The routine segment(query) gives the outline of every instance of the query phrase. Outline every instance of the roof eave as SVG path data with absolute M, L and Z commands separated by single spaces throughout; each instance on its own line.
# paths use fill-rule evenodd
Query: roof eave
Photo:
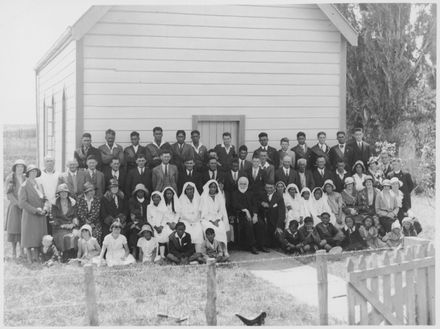
M 316 4 L 324 13 L 328 18 L 336 27 L 348 42 L 353 46 L 358 46 L 358 37 L 359 33 L 356 30 L 350 23 L 342 14 L 333 4 Z

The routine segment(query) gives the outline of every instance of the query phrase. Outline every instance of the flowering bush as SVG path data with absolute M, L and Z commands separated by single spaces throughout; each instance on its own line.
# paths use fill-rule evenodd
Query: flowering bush
M 386 141 L 382 141 L 384 142 L 376 142 L 375 145 L 375 149 L 377 154 L 379 154 L 383 151 L 385 151 L 389 153 L 391 157 L 394 157 L 396 154 L 396 143 L 390 143 Z

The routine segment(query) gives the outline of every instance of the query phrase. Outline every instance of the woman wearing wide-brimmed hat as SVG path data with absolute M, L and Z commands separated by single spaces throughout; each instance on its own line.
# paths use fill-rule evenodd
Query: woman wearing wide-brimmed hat
M 54 243 L 58 250 L 63 253 L 63 260 L 67 260 L 67 258 L 75 258 L 74 247 L 74 238 L 72 234 L 73 229 L 79 227 L 79 222 L 77 216 L 77 202 L 70 194 L 67 184 L 63 183 L 57 186 L 55 203 L 52 207 L 51 215 L 52 223 L 52 232 L 54 240 Z
M 46 216 L 50 209 L 50 203 L 48 202 L 41 184 L 37 183 L 36 178 L 41 175 L 41 170 L 34 165 L 29 165 L 26 170 L 26 175 L 27 179 L 22 185 L 18 194 L 19 205 L 23 210 L 22 216 L 21 237 L 21 246 L 26 249 L 27 256 L 29 263 L 38 260 L 38 251 L 40 247 L 43 236 L 47 234 L 47 225 Z
M 119 220 L 121 224 L 122 228 L 122 234 L 126 234 L 126 219 L 127 207 L 123 192 L 119 187 L 119 182 L 115 179 L 110 179 L 107 189 L 102 199 L 101 213 L 102 219 L 102 223 L 103 237 L 110 233 L 110 226 L 114 221 Z
M 98 241 L 100 244 L 102 241 L 102 229 L 100 213 L 101 205 L 101 200 L 95 194 L 96 189 L 94 185 L 87 181 L 84 185 L 84 195 L 78 199 L 78 217 L 80 225 L 89 224 L 92 228 L 93 235 Z
M 335 191 L 336 187 L 334 183 L 331 179 L 327 179 L 324 183 L 322 188 L 325 193 L 327 197 L 327 201 L 330 207 L 331 211 L 335 217 L 335 222 L 332 224 L 339 229 L 342 229 L 344 226 L 344 220 L 345 216 L 342 210 L 343 202 L 341 194 Z
M 141 229 L 147 222 L 147 209 L 149 202 L 150 204 L 149 192 L 145 185 L 139 182 L 135 187 L 129 200 L 129 217 L 127 220 L 127 234 L 128 244 L 131 251 L 134 257 L 137 258 L 137 244 L 139 237 L 138 235 Z
M 12 257 L 16 258 L 17 255 L 16 248 L 21 239 L 21 226 L 22 210 L 18 203 L 18 192 L 20 187 L 26 179 L 24 172 L 26 171 L 26 165 L 24 161 L 20 159 L 15 161 L 14 165 L 12 167 L 12 172 L 7 177 L 5 183 L 6 195 L 9 203 L 6 215 L 5 226 L 5 230 L 7 233 L 7 238 L 8 242 L 11 242 L 12 248 Z M 20 255 L 24 255 L 23 249 Z
M 343 205 L 342 210 L 346 216 L 352 217 L 356 225 L 360 225 L 362 222 L 362 216 L 359 216 L 357 200 L 357 192 L 355 188 L 355 180 L 351 177 L 347 177 L 344 182 L 344 190 L 340 193 L 343 201 Z
M 371 156 L 367 164 L 368 165 L 368 169 L 366 174 L 371 176 L 373 180 L 373 186 L 376 188 L 380 188 L 383 180 L 384 178 L 384 174 L 382 170 L 379 165 L 379 157 L 377 157 Z
M 397 197 L 391 191 L 391 184 L 390 180 L 386 179 L 383 182 L 383 190 L 377 195 L 375 205 L 376 213 L 379 217 L 380 224 L 384 230 L 379 233 L 382 235 L 391 231 L 391 226 L 397 217 L 399 206 Z
M 375 216 L 375 200 L 377 195 L 380 191 L 374 187 L 374 179 L 371 175 L 367 175 L 364 180 L 364 186 L 366 187 L 357 194 L 357 209 L 359 213 L 364 218 L 367 216 Z

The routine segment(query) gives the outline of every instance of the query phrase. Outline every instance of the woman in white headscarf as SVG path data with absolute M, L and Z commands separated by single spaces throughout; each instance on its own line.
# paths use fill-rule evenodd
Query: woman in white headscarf
M 287 186 L 283 197 L 286 209 L 286 213 L 285 228 L 287 229 L 291 220 L 297 220 L 302 225 L 305 213 L 303 206 L 301 201 L 298 188 L 296 184 L 291 183 Z
M 164 215 L 167 223 L 169 223 L 171 230 L 174 230 L 175 226 L 179 220 L 181 216 L 181 210 L 179 198 L 175 190 L 170 186 L 166 186 L 162 192 L 163 197 L 165 206 L 167 210 Z
M 334 225 L 336 222 L 336 218 L 330 207 L 328 203 L 327 197 L 324 193 L 322 188 L 320 187 L 315 187 L 312 192 L 312 206 L 311 211 L 312 209 L 312 215 L 315 223 L 319 223 L 321 220 L 319 216 L 323 213 L 326 212 L 330 214 L 330 222 Z
M 302 210 L 304 214 L 304 218 L 309 217 L 313 217 L 312 210 L 312 202 L 311 191 L 308 187 L 304 187 L 301 191 L 301 196 L 300 201 L 302 206 Z
M 165 258 L 165 246 L 169 240 L 169 235 L 173 232 L 168 224 L 165 215 L 167 211 L 162 193 L 158 191 L 154 191 L 151 195 L 151 199 L 150 203 L 147 207 L 147 220 L 149 224 L 153 227 L 154 231 L 154 235 L 157 240 L 159 244 L 159 253 L 162 258 Z
M 181 195 L 179 199 L 180 203 L 181 211 L 181 216 L 180 221 L 184 223 L 186 227 L 186 232 L 190 234 L 192 242 L 195 244 L 195 248 L 196 252 L 201 252 L 201 245 L 203 242 L 203 230 L 200 219 L 200 213 L 199 209 L 200 205 L 200 196 L 194 183 L 190 182 L 186 182 L 183 186 Z
M 227 237 L 226 232 L 229 231 L 229 222 L 226 209 L 224 197 L 216 180 L 211 179 L 204 185 L 200 203 L 201 221 L 204 232 L 208 228 L 214 229 L 215 233 L 215 239 L 224 244 L 225 256 L 229 256 L 227 249 Z

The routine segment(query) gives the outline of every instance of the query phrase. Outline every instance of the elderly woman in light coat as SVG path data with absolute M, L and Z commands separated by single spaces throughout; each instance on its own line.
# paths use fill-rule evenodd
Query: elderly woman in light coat
M 45 195 L 43 187 L 35 179 L 41 175 L 41 170 L 34 165 L 30 165 L 27 167 L 26 174 L 27 180 L 22 184 L 18 195 L 19 205 L 23 210 L 22 216 L 21 237 L 21 246 L 26 249 L 28 261 L 31 263 L 38 260 L 38 251 L 40 247 L 43 236 L 47 234 L 47 227 L 46 216 L 50 209 L 50 204 Z
M 381 235 L 382 235 L 391 231 L 391 226 L 397 217 L 399 209 L 399 204 L 396 195 L 391 192 L 391 181 L 387 179 L 383 181 L 383 190 L 377 194 L 376 199 L 375 205 L 376 213 L 379 217 L 379 221 L 381 226 L 383 230 Z

